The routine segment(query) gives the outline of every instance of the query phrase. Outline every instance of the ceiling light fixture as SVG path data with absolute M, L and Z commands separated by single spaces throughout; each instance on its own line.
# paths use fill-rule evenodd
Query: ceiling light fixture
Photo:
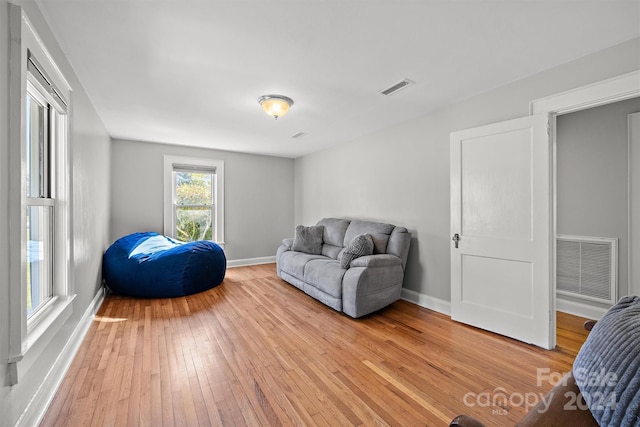
M 289 109 L 294 103 L 292 99 L 285 96 L 279 95 L 265 95 L 258 98 L 259 103 L 267 114 L 274 117 L 276 120 L 280 117 L 286 114 Z

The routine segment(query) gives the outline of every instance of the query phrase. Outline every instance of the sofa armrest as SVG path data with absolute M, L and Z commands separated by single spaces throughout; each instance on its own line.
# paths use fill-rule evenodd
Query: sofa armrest
M 597 322 L 596 320 L 586 320 L 583 325 L 585 330 L 590 331 L 591 331 Z
M 352 260 L 350 268 L 346 270 L 343 278 L 342 297 L 342 312 L 354 318 L 358 318 L 391 304 L 401 297 L 403 278 L 402 260 L 394 255 L 384 254 L 379 255 L 365 256 Z
M 282 262 L 281 259 L 282 255 L 292 250 L 292 247 L 294 239 L 292 238 L 286 238 L 282 240 L 282 244 L 277 248 L 276 253 L 276 269 L 278 277 L 283 278 L 281 270 L 282 266 Z
M 486 427 L 481 422 L 472 417 L 465 415 L 460 415 L 453 419 L 449 425 L 449 427 Z
M 291 250 L 293 243 L 294 239 L 292 238 L 286 238 L 282 240 L 282 246 L 283 244 L 286 248 L 286 250 Z
M 395 255 L 383 254 L 378 254 L 376 255 L 369 255 L 360 257 L 352 260 L 350 266 L 353 267 L 387 267 L 397 265 L 401 265 L 402 263 L 401 259 Z

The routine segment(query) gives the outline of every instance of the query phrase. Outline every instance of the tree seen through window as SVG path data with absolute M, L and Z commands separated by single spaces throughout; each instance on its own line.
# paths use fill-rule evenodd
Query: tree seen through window
M 212 240 L 213 236 L 214 208 L 214 197 L 213 193 L 215 174 L 206 172 L 174 171 L 175 187 L 175 201 L 176 239 L 184 242 L 202 240 Z

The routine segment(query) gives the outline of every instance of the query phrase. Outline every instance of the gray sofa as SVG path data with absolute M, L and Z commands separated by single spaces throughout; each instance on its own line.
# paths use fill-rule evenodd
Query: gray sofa
M 276 254 L 277 272 L 278 276 L 323 303 L 354 318 L 360 317 L 387 306 L 400 298 L 404 275 L 410 243 L 410 235 L 406 228 L 392 225 L 365 221 L 333 218 L 325 218 L 317 223 L 323 227 L 322 234 L 321 253 L 307 253 L 293 250 L 294 238 L 284 239 Z M 373 243 L 373 254 L 361 256 L 352 260 L 347 268 L 341 266 L 342 254 L 355 237 L 369 234 Z

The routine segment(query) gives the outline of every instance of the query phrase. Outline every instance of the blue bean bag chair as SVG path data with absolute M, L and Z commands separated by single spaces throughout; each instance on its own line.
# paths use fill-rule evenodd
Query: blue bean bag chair
M 115 293 L 129 296 L 147 298 L 162 298 L 183 296 L 201 292 L 219 285 L 223 281 L 226 270 L 226 258 L 221 247 L 212 241 L 200 241 L 184 243 L 153 232 L 130 234 L 119 239 L 108 248 L 103 257 L 103 276 L 108 287 Z

